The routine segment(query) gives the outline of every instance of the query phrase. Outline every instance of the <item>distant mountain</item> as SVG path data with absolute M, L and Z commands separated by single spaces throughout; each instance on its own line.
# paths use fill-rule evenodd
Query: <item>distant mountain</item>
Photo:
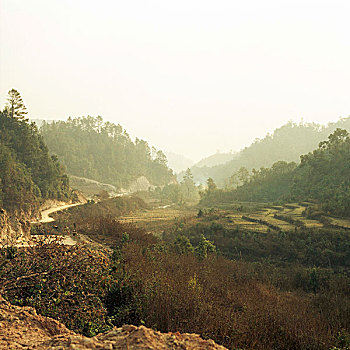
M 272 166 L 272 164 L 278 161 L 285 161 L 289 162 L 293 161 L 299 163 L 299 158 L 301 154 L 305 154 L 318 147 L 319 142 L 324 140 L 337 128 L 342 128 L 350 131 L 350 117 L 340 119 L 338 122 L 328 124 L 326 126 L 314 123 L 302 123 L 298 124 L 290 122 L 275 130 L 272 134 L 268 134 L 262 139 L 257 139 L 254 143 L 240 151 L 232 160 L 223 164 L 210 167 L 206 166 L 202 167 L 195 166 L 191 168 L 195 183 L 205 183 L 208 177 L 212 177 L 218 186 L 225 186 L 227 179 L 241 167 L 245 167 L 249 170 Z
M 177 173 L 183 171 L 192 166 L 193 166 L 194 162 L 194 161 L 189 159 L 182 155 L 171 152 L 165 152 L 166 155 L 168 160 L 168 166 L 172 169 Z
M 217 153 L 202 159 L 197 163 L 194 165 L 197 167 L 203 167 L 208 166 L 206 167 L 211 167 L 225 163 L 232 160 L 238 154 L 232 152 L 228 153 L 223 153 L 217 152 Z
M 191 172 L 195 175 L 194 180 L 196 184 L 205 184 L 209 176 L 210 178 L 210 168 L 219 165 L 224 164 L 230 161 L 235 158 L 239 154 L 230 152 L 231 153 L 223 153 L 217 152 L 217 153 L 202 159 L 191 167 Z M 177 180 L 181 182 L 185 173 L 185 169 L 178 173 L 177 174 Z

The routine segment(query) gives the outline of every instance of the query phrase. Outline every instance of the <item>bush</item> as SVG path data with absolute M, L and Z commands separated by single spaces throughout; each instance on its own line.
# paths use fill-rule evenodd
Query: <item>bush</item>
M 106 329 L 106 309 L 103 304 L 103 299 L 110 281 L 109 272 L 110 261 L 105 253 L 90 250 L 86 247 L 78 245 L 72 246 L 64 246 L 57 240 L 49 242 L 44 236 L 43 239 L 38 240 L 35 246 L 18 250 L 15 256 L 9 257 L 6 250 L 1 250 L 0 261 L 0 290 L 4 297 L 16 305 L 35 307 L 40 314 L 54 318 L 64 323 L 68 328 L 88 336 L 92 336 Z

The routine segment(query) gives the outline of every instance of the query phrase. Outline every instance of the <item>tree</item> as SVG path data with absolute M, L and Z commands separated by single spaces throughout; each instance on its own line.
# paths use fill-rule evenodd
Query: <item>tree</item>
M 195 184 L 193 180 L 193 176 L 191 170 L 188 168 L 185 173 L 182 180 L 181 185 L 183 189 L 184 193 L 185 201 L 190 201 L 195 200 L 195 198 L 197 194 L 197 192 Z
M 249 178 L 249 172 L 246 167 L 242 167 L 237 171 L 237 175 L 238 179 L 242 182 L 240 183 L 246 184 L 248 182 Z
M 174 244 L 174 249 L 176 253 L 181 254 L 189 254 L 194 252 L 194 249 L 188 238 L 189 237 L 187 237 L 183 235 L 179 235 L 175 241 Z
M 211 193 L 215 191 L 217 188 L 217 187 L 214 181 L 210 176 L 207 181 L 207 193 Z
M 16 117 L 19 119 L 25 119 L 25 115 L 28 113 L 24 104 L 22 98 L 20 94 L 17 90 L 13 89 L 8 92 L 8 97 L 7 101 L 6 108 L 9 114 L 12 118 Z
M 198 245 L 196 248 L 196 252 L 198 257 L 202 259 L 208 258 L 207 257 L 209 252 L 210 253 L 214 253 L 216 252 L 216 248 L 214 244 L 210 241 L 206 239 L 206 237 L 202 234 Z

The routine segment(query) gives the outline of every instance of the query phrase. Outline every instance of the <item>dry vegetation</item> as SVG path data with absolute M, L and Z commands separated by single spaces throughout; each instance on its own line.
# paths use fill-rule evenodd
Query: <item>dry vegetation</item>
M 259 216 L 272 220 L 276 214 L 303 219 L 301 206 L 278 207 L 230 210 L 195 210 L 167 208 L 149 209 L 144 202 L 134 198 L 117 198 L 94 204 L 90 203 L 56 215 L 58 231 L 65 225 L 76 225 L 76 230 L 113 249 L 113 253 L 80 245 L 69 247 L 50 242 L 26 249 L 14 250 L 2 250 L 0 266 L 0 287 L 5 297 L 15 304 L 35 306 L 40 313 L 62 320 L 69 328 L 90 336 L 109 328 L 127 323 L 138 325 L 142 324 L 160 331 L 196 332 L 231 349 L 315 349 L 328 350 L 333 346 L 345 350 L 350 344 L 347 339 L 350 328 L 350 313 L 348 257 L 349 238 L 346 232 L 310 230 L 302 225 L 283 221 L 283 225 L 289 225 L 294 228 L 288 231 L 276 230 L 261 222 L 254 223 L 241 217 Z M 215 243 L 218 253 L 200 254 L 201 234 Z

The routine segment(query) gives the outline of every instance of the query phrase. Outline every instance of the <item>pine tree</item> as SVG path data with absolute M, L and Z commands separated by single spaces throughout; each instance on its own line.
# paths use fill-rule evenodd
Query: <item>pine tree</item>
M 22 98 L 20 94 L 17 90 L 13 89 L 8 92 L 9 96 L 7 100 L 6 108 L 9 114 L 12 118 L 25 119 L 25 115 L 28 113 L 24 104 Z

